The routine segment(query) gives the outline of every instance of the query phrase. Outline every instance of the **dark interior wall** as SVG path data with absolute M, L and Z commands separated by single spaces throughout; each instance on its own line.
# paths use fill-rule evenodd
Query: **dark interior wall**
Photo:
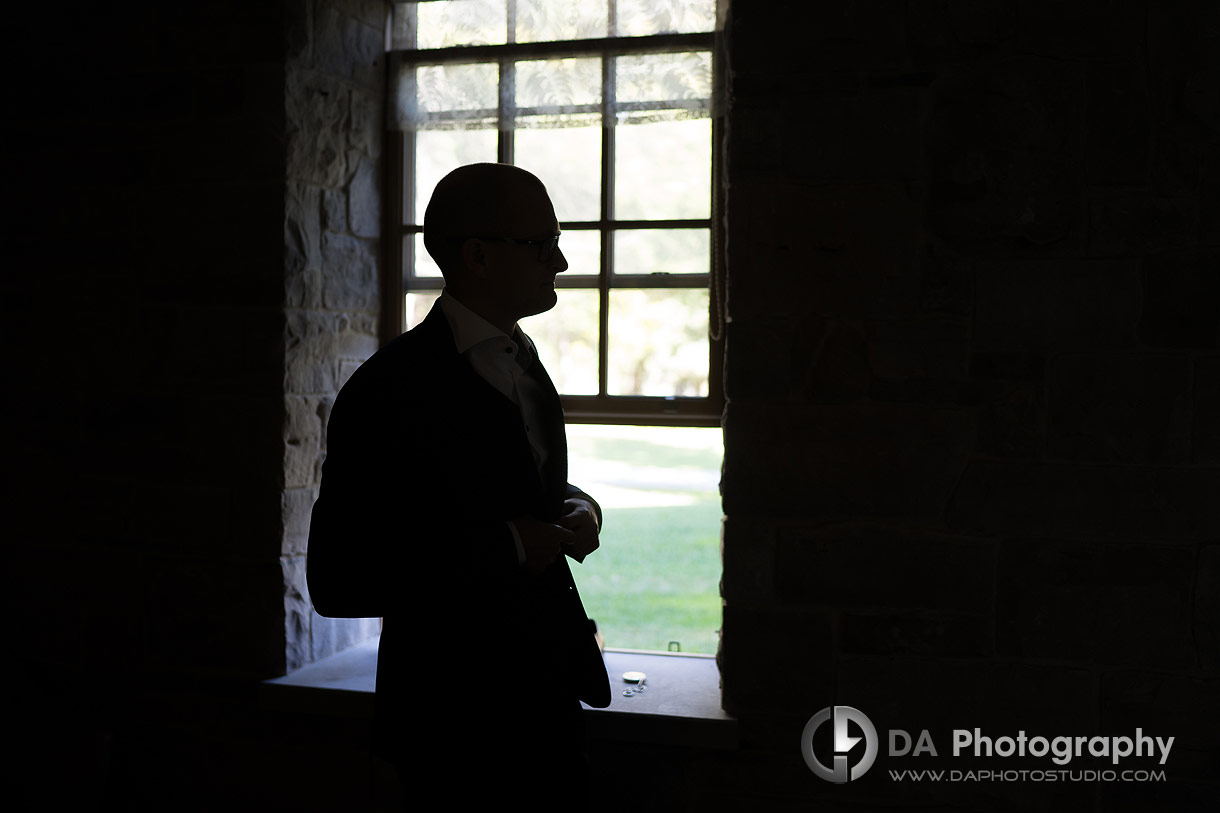
M 12 697 L 32 809 L 55 809 L 66 795 L 88 810 L 107 797 L 120 809 L 193 809 L 219 797 L 292 801 L 284 786 L 322 806 L 329 797 L 307 781 L 290 781 L 299 751 L 323 752 L 326 736 L 305 746 L 296 733 L 309 725 L 263 718 L 253 695 L 257 679 L 275 676 L 375 632 L 375 622 L 322 620 L 310 611 L 303 575 L 304 543 L 328 405 L 344 376 L 376 348 L 384 3 L 383 2 L 68 4 L 13 13 L 4 54 L 11 82 L 6 120 L 3 303 L 11 386 L 6 402 L 6 458 L 11 479 L 6 598 L 20 620 L 10 662 L 19 663 L 23 693 Z M 340 750 L 325 758 L 341 772 L 348 763 Z M 363 736 L 335 737 L 347 747 Z
M 729 37 L 733 98 L 728 125 L 728 304 L 722 671 L 725 707 L 741 717 L 754 748 L 775 753 L 767 762 L 778 799 L 819 794 L 794 745 L 808 716 L 831 703 L 858 706 L 881 728 L 932 729 L 945 745 L 951 727 L 1089 733 L 1156 729 L 1178 738 L 1169 767 L 1174 789 L 1121 786 L 915 788 L 879 781 L 823 793 L 823 800 L 909 799 L 984 807 L 1000 798 L 1062 809 L 1160 800 L 1178 810 L 1214 802 L 1220 705 L 1220 434 L 1220 271 L 1218 19 L 1214 7 L 1196 3 L 786 3 L 735 3 Z M 929 760 L 899 767 L 953 767 Z
M 726 381 L 724 701 L 743 725 L 743 751 L 686 760 L 676 799 L 724 809 L 833 809 L 838 804 L 955 804 L 974 808 L 1202 806 L 1215 792 L 1220 557 L 1219 321 L 1216 17 L 1208 3 L 792 3 L 738 2 L 728 31 L 733 100 L 728 121 L 729 324 Z M 35 722 L 24 753 L 44 769 L 38 793 L 55 793 L 63 766 L 121 800 L 260 799 L 272 807 L 323 808 L 359 774 L 361 728 L 263 716 L 250 684 L 358 638 L 361 628 L 318 626 L 300 586 L 300 560 L 329 396 L 375 340 L 376 185 L 381 2 L 164 3 L 148 10 L 92 5 L 13 23 L 5 178 L 15 205 L 5 216 L 3 303 L 12 394 L 5 429 L 15 477 L 8 595 L 15 606 L 27 694 L 14 698 Z M 883 780 L 854 789 L 821 785 L 802 763 L 795 744 L 808 715 L 832 702 L 859 706 L 882 728 L 991 725 L 1068 734 L 1156 729 L 1176 737 L 1170 791 L 1094 785 L 1058 790 L 1008 786 L 898 794 Z
M 267 672 L 283 661 L 266 643 L 277 634 L 279 509 L 282 474 L 283 280 L 284 134 L 282 12 L 259 6 L 226 9 L 163 3 L 138 13 L 99 6 L 68 8 L 62 20 L 29 20 L 5 54 L 14 59 L 14 114 L 6 123 L 12 208 L 7 216 L 4 307 L 16 341 L 7 344 L 15 382 L 7 425 L 16 462 L 19 574 L 15 584 L 18 607 L 40 622 L 30 631 L 34 662 L 50 667 Z

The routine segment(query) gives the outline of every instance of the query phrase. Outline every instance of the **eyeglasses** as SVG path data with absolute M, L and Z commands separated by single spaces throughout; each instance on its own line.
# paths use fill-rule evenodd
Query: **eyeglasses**
M 523 239 L 507 237 L 500 237 L 476 236 L 457 238 L 452 238 L 455 240 L 476 239 L 534 246 L 538 247 L 538 262 L 545 263 L 551 259 L 556 251 L 558 242 L 560 238 L 560 232 L 549 237 L 537 239 Z

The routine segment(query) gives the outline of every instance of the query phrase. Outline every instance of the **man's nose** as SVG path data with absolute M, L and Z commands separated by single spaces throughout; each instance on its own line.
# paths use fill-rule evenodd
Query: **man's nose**
M 550 266 L 554 269 L 556 273 L 561 273 L 567 270 L 569 266 L 561 248 L 556 245 L 554 253 L 551 258 Z

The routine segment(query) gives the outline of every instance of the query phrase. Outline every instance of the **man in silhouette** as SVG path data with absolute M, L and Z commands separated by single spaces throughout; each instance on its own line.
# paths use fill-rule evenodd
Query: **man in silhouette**
M 567 269 L 555 214 L 542 182 L 525 170 L 504 164 L 478 164 L 457 168 L 438 183 L 424 217 L 424 242 L 445 278 L 445 290 L 422 324 L 389 343 L 358 369 L 337 397 L 328 423 L 327 456 L 309 535 L 308 581 L 314 606 L 324 616 L 383 618 L 378 665 L 375 727 L 378 750 L 398 765 L 408 794 L 449 790 L 455 803 L 524 799 L 536 808 L 581 808 L 587 784 L 580 699 L 598 708 L 610 704 L 607 674 L 566 560 L 581 561 L 597 548 L 601 511 L 594 500 L 566 482 L 566 443 L 559 397 L 517 320 L 555 306 L 555 276 Z

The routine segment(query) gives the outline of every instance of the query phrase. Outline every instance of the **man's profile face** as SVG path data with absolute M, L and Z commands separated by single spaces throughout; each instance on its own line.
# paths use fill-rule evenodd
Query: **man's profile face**
M 555 276 L 568 268 L 566 259 L 558 245 L 546 261 L 539 261 L 539 246 L 487 240 L 483 242 L 488 264 L 488 290 L 516 320 L 550 310 L 556 303 Z M 544 240 L 559 233 L 559 225 L 549 198 L 541 187 L 523 187 L 514 197 L 514 206 L 504 219 L 502 230 L 487 236 L 500 236 L 523 240 Z

